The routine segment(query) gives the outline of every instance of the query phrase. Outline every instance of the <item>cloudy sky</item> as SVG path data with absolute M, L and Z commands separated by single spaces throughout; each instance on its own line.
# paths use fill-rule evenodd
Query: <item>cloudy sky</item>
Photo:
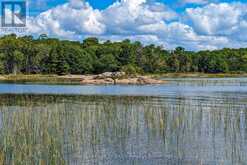
M 172 49 L 178 46 L 182 46 L 189 50 L 219 49 L 225 47 L 231 47 L 236 48 L 243 47 L 247 47 L 247 2 L 242 1 L 222 0 L 117 0 L 89 0 L 85 1 L 79 0 L 30 0 L 29 5 L 28 33 L 35 35 L 45 33 L 53 37 L 57 37 L 63 39 L 78 40 L 82 41 L 85 37 L 94 36 L 104 40 L 112 40 L 116 41 L 128 38 L 132 40 L 139 40 L 146 44 L 152 43 L 163 46 L 168 49 Z

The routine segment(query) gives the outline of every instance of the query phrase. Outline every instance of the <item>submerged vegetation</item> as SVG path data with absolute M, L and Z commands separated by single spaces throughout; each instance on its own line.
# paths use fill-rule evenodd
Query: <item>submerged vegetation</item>
M 124 125 L 120 126 L 119 120 L 125 120 L 123 112 L 119 117 L 115 110 L 126 112 L 125 110 L 131 109 L 131 105 L 139 105 L 149 98 L 145 97 L 119 97 L 85 96 L 39 95 L 0 95 L 0 114 L 1 118 L 0 139 L 0 164 L 49 164 L 53 165 L 74 164 L 92 164 L 95 155 L 95 161 L 102 159 L 103 155 L 96 153 L 101 143 L 105 140 L 109 141 L 113 140 L 117 141 L 120 136 L 128 136 L 128 128 Z M 110 121 L 115 124 L 110 127 Z M 111 130 L 115 134 L 110 134 Z M 101 139 L 102 135 L 106 139 Z M 108 154 L 103 152 L 102 154 Z
M 0 164 L 62 164 L 143 164 L 144 162 L 148 164 L 179 164 L 183 163 L 194 164 L 232 164 L 245 164 L 247 157 L 246 138 L 246 126 L 247 112 L 245 111 L 247 106 L 245 99 L 229 99 L 221 97 L 217 99 L 213 98 L 193 99 L 179 97 L 175 98 L 136 97 L 88 96 L 36 95 L 0 95 Z
M 197 52 L 187 51 L 183 48 L 179 47 L 172 51 L 165 50 L 162 46 L 148 45 L 144 46 L 139 42 L 131 42 L 130 40 L 126 40 L 119 42 L 110 42 L 112 41 L 101 42 L 96 38 L 86 38 L 83 42 L 65 41 L 57 39 L 49 38 L 45 35 L 41 35 L 39 38 L 35 39 L 31 36 L 18 37 L 15 34 L 7 35 L 0 38 L 0 74 L 15 74 L 19 73 L 26 74 L 94 74 L 105 72 L 123 71 L 130 74 L 143 73 L 185 73 L 189 72 L 212 73 L 238 73 L 247 72 L 247 49 L 227 49 L 211 51 L 201 51 Z

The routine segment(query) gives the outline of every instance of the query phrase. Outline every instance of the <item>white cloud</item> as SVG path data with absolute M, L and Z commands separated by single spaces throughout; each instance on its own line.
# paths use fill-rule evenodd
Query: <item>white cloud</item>
M 199 34 L 202 35 L 212 36 L 219 37 L 225 37 L 229 40 L 230 44 L 224 45 L 222 46 L 237 47 L 242 46 L 246 44 L 247 40 L 246 36 L 247 32 L 247 4 L 239 3 L 221 3 L 219 4 L 210 4 L 200 8 L 200 7 L 193 9 L 187 9 L 186 12 L 188 19 L 191 23 L 192 28 Z
M 100 34 L 104 33 L 105 29 L 105 25 L 99 21 L 103 18 L 99 10 L 95 10 L 87 3 L 80 2 L 76 4 L 73 0 L 72 3 L 68 3 L 61 5 L 42 13 L 35 18 L 31 19 L 29 23 L 30 28 L 29 29 L 31 33 L 47 33 L 50 35 L 54 35 L 60 37 L 70 37 L 68 38 L 78 37 L 75 35 L 92 34 Z
M 69 34 L 76 35 L 105 35 L 106 33 L 110 35 L 115 34 L 126 34 L 126 35 L 143 33 L 140 30 L 138 33 L 138 26 L 155 24 L 170 20 L 176 17 L 176 13 L 169 9 L 163 4 L 159 3 L 150 3 L 145 0 L 124 0 L 115 3 L 106 9 L 101 11 L 93 9 L 88 3 L 83 2 L 79 0 L 72 0 L 68 3 L 61 5 L 42 13 L 31 21 L 29 23 L 30 28 L 30 32 L 35 33 L 46 33 L 60 37 L 68 37 Z
M 139 26 L 156 24 L 162 22 L 174 19 L 177 16 L 175 12 L 174 12 L 168 8 L 163 4 L 159 3 L 150 3 L 144 0 L 122 0 L 121 2 L 117 2 L 112 5 L 102 12 L 102 14 L 104 19 L 104 23 L 107 24 L 108 30 L 108 32 L 113 33 L 120 33 L 129 34 L 138 33 L 141 31 L 138 31 Z
M 208 0 L 182 0 L 182 3 L 187 4 L 204 4 L 208 3 Z
M 193 8 L 185 10 L 189 18 L 192 22 L 194 27 L 197 32 L 209 35 L 216 35 L 214 34 L 221 35 L 228 34 L 232 32 L 237 25 L 238 27 L 240 22 L 244 19 L 240 17 L 246 16 L 247 12 L 247 6 L 239 3 L 231 4 L 226 3 L 223 3 L 219 4 L 210 4 L 204 7 L 200 8 L 199 7 L 194 9 Z
M 71 3 L 69 3 L 72 8 L 77 8 L 78 9 L 83 8 L 83 7 L 85 4 L 86 3 L 82 0 L 70 0 L 69 2 Z
M 161 44 L 168 48 L 173 48 L 177 46 L 183 46 L 189 49 L 197 50 L 200 49 L 215 49 L 225 47 L 240 47 L 246 45 L 247 39 L 241 34 L 247 34 L 247 22 L 246 5 L 239 3 L 228 3 L 210 4 L 195 8 L 188 9 L 182 14 L 188 18 L 184 21 L 183 17 L 179 15 L 164 4 L 156 2 L 152 0 L 122 0 L 116 2 L 104 10 L 98 10 L 94 9 L 87 3 L 80 0 L 70 0 L 70 2 L 58 6 L 40 14 L 36 17 L 29 20 L 29 29 L 30 33 L 35 34 L 45 33 L 62 38 L 77 40 L 81 40 L 85 37 L 91 36 L 95 36 L 105 40 L 120 40 L 128 38 L 132 40 L 139 40 L 145 43 Z M 199 2 L 194 0 L 185 0 L 189 3 Z M 200 0 L 201 2 L 207 2 L 204 0 Z

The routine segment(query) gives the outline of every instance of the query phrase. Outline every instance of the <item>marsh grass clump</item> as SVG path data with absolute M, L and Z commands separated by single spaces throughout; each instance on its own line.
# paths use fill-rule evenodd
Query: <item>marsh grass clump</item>
M 33 164 L 37 164 L 41 165 L 46 164 L 58 165 L 69 164 L 119 164 L 119 162 L 126 164 L 142 163 L 144 161 L 151 161 L 156 163 L 156 159 L 158 154 L 160 163 L 165 165 L 168 158 L 174 165 L 179 161 L 192 161 L 196 164 L 202 160 L 214 160 L 214 155 L 204 153 L 217 153 L 216 157 L 221 157 L 237 164 L 242 164 L 238 162 L 246 162 L 246 147 L 242 147 L 245 141 L 241 124 L 247 116 L 245 111 L 247 107 L 246 100 L 239 100 L 237 105 L 236 100 L 228 99 L 202 98 L 204 99 L 170 98 L 138 97 L 130 96 L 91 96 L 61 95 L 30 95 L 0 95 L 0 164 L 15 164 L 19 165 Z M 224 139 L 224 143 L 219 142 L 219 148 L 211 147 L 217 139 Z M 197 145 L 203 147 L 203 152 L 198 148 Z M 233 147 L 233 140 L 236 142 Z M 224 156 L 220 153 L 226 153 Z M 239 160 L 235 159 L 237 156 Z
M 64 78 L 60 76 L 51 74 L 47 75 L 43 74 L 21 74 L 13 75 L 15 74 L 11 74 L 7 75 L 2 75 L 2 79 L 0 76 L 0 82 L 11 83 L 30 83 L 34 84 L 35 83 L 40 84 L 38 83 L 47 84 L 79 84 L 81 80 L 82 79 L 70 78 Z
M 39 164 L 39 162 L 45 162 L 49 164 L 64 164 L 61 145 L 59 139 L 59 132 L 55 132 L 54 125 L 48 125 L 47 122 L 48 114 L 44 113 L 39 113 L 40 116 L 35 115 L 34 112 L 30 111 L 32 109 L 26 109 L 19 107 L 20 108 L 8 109 L 1 109 L 1 113 L 3 117 L 3 125 L 1 131 L 0 137 L 1 141 L 1 151 L 3 159 L 4 164 Z
M 121 123 L 124 127 L 124 120 L 119 120 L 123 114 L 125 112 L 132 108 L 133 104 L 140 104 L 148 98 L 142 97 L 124 97 L 102 96 L 76 96 L 70 95 L 66 96 L 58 95 L 15 95 L 7 94 L 0 96 L 0 114 L 1 118 L 0 147 L 0 164 L 70 164 L 69 160 L 74 159 L 78 159 L 78 157 L 89 157 L 96 148 L 103 142 L 101 138 L 102 136 L 106 136 L 109 142 L 112 140 L 113 135 L 120 138 L 127 135 L 128 129 L 119 126 Z M 93 150 L 89 152 L 84 148 L 92 148 Z M 74 155 L 75 151 L 81 153 L 81 155 Z M 121 114 L 117 114 L 119 110 L 124 110 Z M 109 125 L 113 129 L 109 132 Z M 77 158 L 70 158 L 74 156 Z M 112 131 L 115 133 L 112 135 Z

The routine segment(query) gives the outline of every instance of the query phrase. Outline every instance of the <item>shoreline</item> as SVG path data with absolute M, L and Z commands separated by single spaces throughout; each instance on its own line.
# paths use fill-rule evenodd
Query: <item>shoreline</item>
M 148 74 L 133 76 L 124 76 L 120 78 L 113 79 L 106 76 L 107 77 L 101 78 L 103 77 L 99 78 L 96 77 L 100 75 L 65 75 L 61 76 L 57 75 L 45 75 L 37 74 L 25 75 L 21 74 L 15 75 L 0 75 L 0 82 L 13 83 L 36 83 L 59 84 L 73 84 L 84 85 L 88 84 L 99 85 L 108 85 L 117 84 L 136 85 L 159 84 L 164 84 L 168 82 L 164 80 L 161 79 L 164 78 L 234 78 L 247 77 L 247 73 L 235 74 L 216 74 L 194 73 L 165 73 L 163 74 Z
M 247 77 L 247 73 L 162 73 L 160 74 L 149 74 L 153 77 L 158 78 L 234 78 Z M 149 75 L 148 73 L 147 75 Z
M 158 79 L 159 78 L 153 78 L 150 76 L 123 76 L 117 77 L 105 76 L 105 78 L 103 74 L 96 75 L 65 75 L 61 76 L 57 75 L 21 75 L 23 74 L 17 75 L 0 75 L 0 82 L 13 83 L 37 83 L 58 84 L 68 84 L 87 85 L 139 85 L 158 84 L 162 84 L 166 83 L 166 81 Z M 103 77 L 99 77 L 102 76 L 103 75 Z

